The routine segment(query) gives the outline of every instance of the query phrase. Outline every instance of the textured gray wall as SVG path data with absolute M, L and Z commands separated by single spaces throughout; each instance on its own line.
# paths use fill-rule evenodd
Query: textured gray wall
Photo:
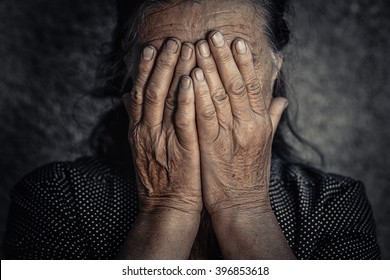
M 368 196 L 373 206 L 383 258 L 390 259 L 390 189 L 387 184 L 390 180 L 390 151 L 388 147 L 390 140 L 390 121 L 386 113 L 390 111 L 389 79 L 390 19 L 390 6 L 387 0 L 325 1 L 298 0 L 295 4 L 295 17 L 291 20 L 295 37 L 285 56 L 291 86 L 294 97 L 290 102 L 290 108 L 300 107 L 297 119 L 298 131 L 322 150 L 326 161 L 325 170 L 350 176 L 365 182 Z M 0 175 L 0 237 L 3 237 L 9 200 L 8 192 L 21 176 L 48 161 L 72 159 L 88 152 L 85 140 L 98 115 L 108 108 L 110 104 L 85 97 L 94 86 L 94 72 L 97 65 L 96 55 L 102 43 L 108 41 L 113 25 L 114 1 L 94 0 L 33 0 L 1 0 L 0 5 Z M 316 156 L 306 148 L 298 145 L 298 149 L 309 160 L 316 162 Z

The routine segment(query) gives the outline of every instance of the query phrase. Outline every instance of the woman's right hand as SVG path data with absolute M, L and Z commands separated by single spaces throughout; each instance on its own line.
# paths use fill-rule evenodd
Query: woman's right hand
M 185 60 L 180 54 L 184 52 L 184 56 L 193 51 L 193 46 L 185 43 L 182 48 L 179 40 L 171 39 L 166 42 L 158 56 L 153 46 L 147 46 L 143 51 L 135 84 L 130 96 L 125 99 L 130 121 L 129 134 L 129 139 L 137 172 L 140 212 L 148 213 L 170 209 L 186 213 L 199 213 L 202 208 L 199 150 L 195 116 L 194 94 L 191 79 L 184 76 L 189 74 L 195 63 L 195 59 Z
M 201 211 L 203 207 L 201 187 L 200 159 L 197 130 L 195 119 L 195 102 L 192 81 L 188 76 L 195 65 L 194 45 L 186 43 L 182 45 L 177 39 L 171 39 L 166 42 L 157 56 L 157 50 L 151 46 L 144 48 L 139 65 L 138 74 L 132 91 L 124 96 L 123 101 L 129 114 L 129 138 L 136 169 L 139 200 L 139 213 L 125 245 L 119 257 L 124 258 L 171 258 L 188 258 L 194 240 L 199 226 Z

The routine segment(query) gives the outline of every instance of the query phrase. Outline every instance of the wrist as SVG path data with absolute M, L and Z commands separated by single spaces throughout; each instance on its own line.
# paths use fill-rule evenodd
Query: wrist
M 287 241 L 278 223 L 275 215 L 272 209 L 265 211 L 226 211 L 217 213 L 211 217 L 214 230 L 224 258 L 229 259 L 294 259 L 295 257 L 287 243 Z
M 270 202 L 268 192 L 241 192 L 233 198 L 225 199 L 226 200 L 221 199 L 211 207 L 208 209 L 211 217 L 226 218 L 238 216 L 249 218 L 256 217 L 260 216 L 266 213 L 272 212 L 272 208 Z
M 119 259 L 188 259 L 194 241 L 199 227 L 200 219 L 200 214 L 192 213 L 187 213 L 171 209 L 157 210 L 155 211 L 146 213 L 141 211 L 137 216 L 136 221 L 128 235 L 124 244 L 118 256 Z
M 209 184 L 207 181 L 202 183 L 202 188 L 207 191 L 203 194 L 203 199 L 206 208 L 211 216 L 215 214 L 219 215 L 222 213 L 260 212 L 267 212 L 271 209 L 268 188 L 269 190 L 268 183 L 239 185 L 235 184 L 228 185 L 220 183 Z
M 167 208 L 163 209 L 160 208 L 146 211 L 140 210 L 137 216 L 137 222 L 148 227 L 161 230 L 162 229 L 179 231 L 195 229 L 197 230 L 200 222 L 201 212 L 197 211 L 190 211 L 188 212 L 171 208 Z
M 185 216 L 198 215 L 202 212 L 203 206 L 202 196 L 201 192 L 198 194 L 183 195 L 165 194 L 159 194 L 155 196 L 148 196 L 144 194 L 139 194 L 139 209 L 138 213 L 142 213 L 153 216 L 155 215 L 170 216 Z M 184 189 L 188 186 L 183 186 Z
M 211 216 L 213 226 L 216 230 L 221 229 L 219 230 L 225 231 L 229 229 L 229 232 L 236 231 L 242 231 L 243 228 L 247 228 L 256 223 L 266 223 L 266 220 L 273 219 L 274 215 L 272 208 L 270 204 L 271 203 L 263 204 L 258 203 L 254 205 L 236 205 L 233 207 L 221 209 L 221 210 L 214 213 Z

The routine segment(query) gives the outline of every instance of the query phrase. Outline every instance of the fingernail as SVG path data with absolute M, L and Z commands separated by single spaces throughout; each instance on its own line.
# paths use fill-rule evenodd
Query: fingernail
M 212 41 L 214 45 L 214 46 L 218 48 L 223 46 L 225 42 L 223 35 L 219 32 L 215 32 L 211 37 Z
M 190 87 L 191 83 L 191 79 L 188 77 L 183 77 L 181 80 L 181 88 L 184 89 L 188 89 Z
M 182 47 L 181 53 L 181 57 L 183 60 L 187 60 L 191 59 L 193 53 L 193 49 L 187 45 L 184 44 Z
M 285 101 L 284 107 L 283 110 L 285 110 L 288 106 L 289 102 L 288 104 L 288 101 Z
M 202 70 L 201 69 L 197 69 L 195 72 L 195 78 L 199 81 L 204 81 L 204 74 Z
M 154 49 L 152 47 L 148 46 L 146 47 L 145 47 L 143 51 L 142 56 L 144 60 L 149 61 L 153 59 L 154 55 Z
M 209 57 L 210 55 L 210 50 L 207 42 L 202 42 L 204 43 L 200 44 L 198 48 L 201 55 L 201 56 L 205 57 Z
M 169 39 L 166 44 L 165 46 L 167 51 L 171 52 L 172 53 L 176 53 L 178 50 L 179 45 L 178 44 L 175 40 L 171 39 Z
M 240 40 L 237 41 L 235 45 L 237 53 L 239 54 L 243 54 L 246 53 L 247 50 L 246 45 L 244 41 L 240 39 Z

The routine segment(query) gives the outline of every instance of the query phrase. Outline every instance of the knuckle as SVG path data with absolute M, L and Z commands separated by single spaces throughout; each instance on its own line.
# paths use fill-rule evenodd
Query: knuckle
M 247 86 L 248 90 L 248 91 L 255 95 L 260 94 L 261 90 L 260 84 L 258 80 L 259 79 L 253 78 L 248 82 Z
M 142 91 L 136 89 L 131 92 L 131 99 L 130 104 L 133 104 L 138 105 L 142 104 L 143 96 L 143 95 Z
M 170 110 L 174 110 L 176 102 L 176 101 L 173 96 L 169 95 L 168 96 L 165 101 L 165 105 L 166 109 Z
M 159 103 L 161 100 L 161 95 L 159 94 L 159 90 L 155 86 L 151 86 L 147 88 L 145 97 L 145 101 L 150 103 L 153 104 Z
M 226 48 L 226 49 L 221 50 L 221 53 L 220 51 L 218 57 L 221 62 L 224 63 L 230 62 L 232 59 L 233 61 L 233 59 L 230 49 Z
M 219 103 L 223 103 L 227 101 L 228 101 L 228 95 L 226 93 L 225 89 L 221 88 L 218 88 L 214 90 L 213 99 Z
M 188 114 L 184 114 L 184 116 L 180 116 L 180 117 L 176 115 L 175 122 L 176 126 L 180 127 L 180 128 L 185 130 L 189 128 L 189 124 L 190 118 Z
M 175 65 L 175 61 L 173 59 L 169 58 L 159 58 L 155 66 L 157 70 L 162 71 L 167 71 L 172 69 Z
M 139 71 L 138 74 L 137 78 L 135 82 L 135 87 L 140 89 L 144 88 L 146 84 L 149 77 L 149 72 L 143 72 Z
M 237 56 L 237 55 L 235 56 L 237 64 L 242 68 L 246 70 L 250 70 L 253 68 L 254 62 L 254 61 L 250 53 L 248 51 L 246 55 L 241 55 Z
M 208 121 L 206 120 L 213 120 L 216 116 L 216 112 L 214 108 L 212 108 L 208 107 L 210 108 L 206 108 L 201 112 L 201 116 L 204 120 Z
M 179 76 L 186 75 L 190 72 L 191 68 L 190 64 L 189 64 L 185 62 L 180 62 L 179 60 L 179 62 L 176 66 L 175 70 L 175 74 Z
M 184 64 L 179 61 L 175 67 L 175 75 L 181 76 L 184 75 L 185 71 L 186 73 L 186 68 Z
M 200 85 L 197 89 L 196 87 L 195 90 L 196 91 L 198 96 L 203 99 L 208 98 L 206 97 L 210 95 L 210 91 L 207 85 L 203 84 L 204 85 Z
M 138 71 L 138 80 L 145 81 L 147 80 L 149 75 L 150 71 L 149 69 L 146 69 L 142 67 L 140 67 Z
M 204 65 L 202 65 L 202 69 L 205 74 L 212 74 L 217 72 L 216 66 L 212 63 L 204 63 Z
M 242 79 L 236 78 L 234 78 L 229 85 L 230 92 L 231 92 L 236 95 L 240 95 L 240 96 L 245 94 L 246 92 L 246 87 Z
M 180 106 L 187 106 L 192 104 L 193 103 L 193 99 L 187 94 L 181 94 L 178 98 L 179 107 Z

